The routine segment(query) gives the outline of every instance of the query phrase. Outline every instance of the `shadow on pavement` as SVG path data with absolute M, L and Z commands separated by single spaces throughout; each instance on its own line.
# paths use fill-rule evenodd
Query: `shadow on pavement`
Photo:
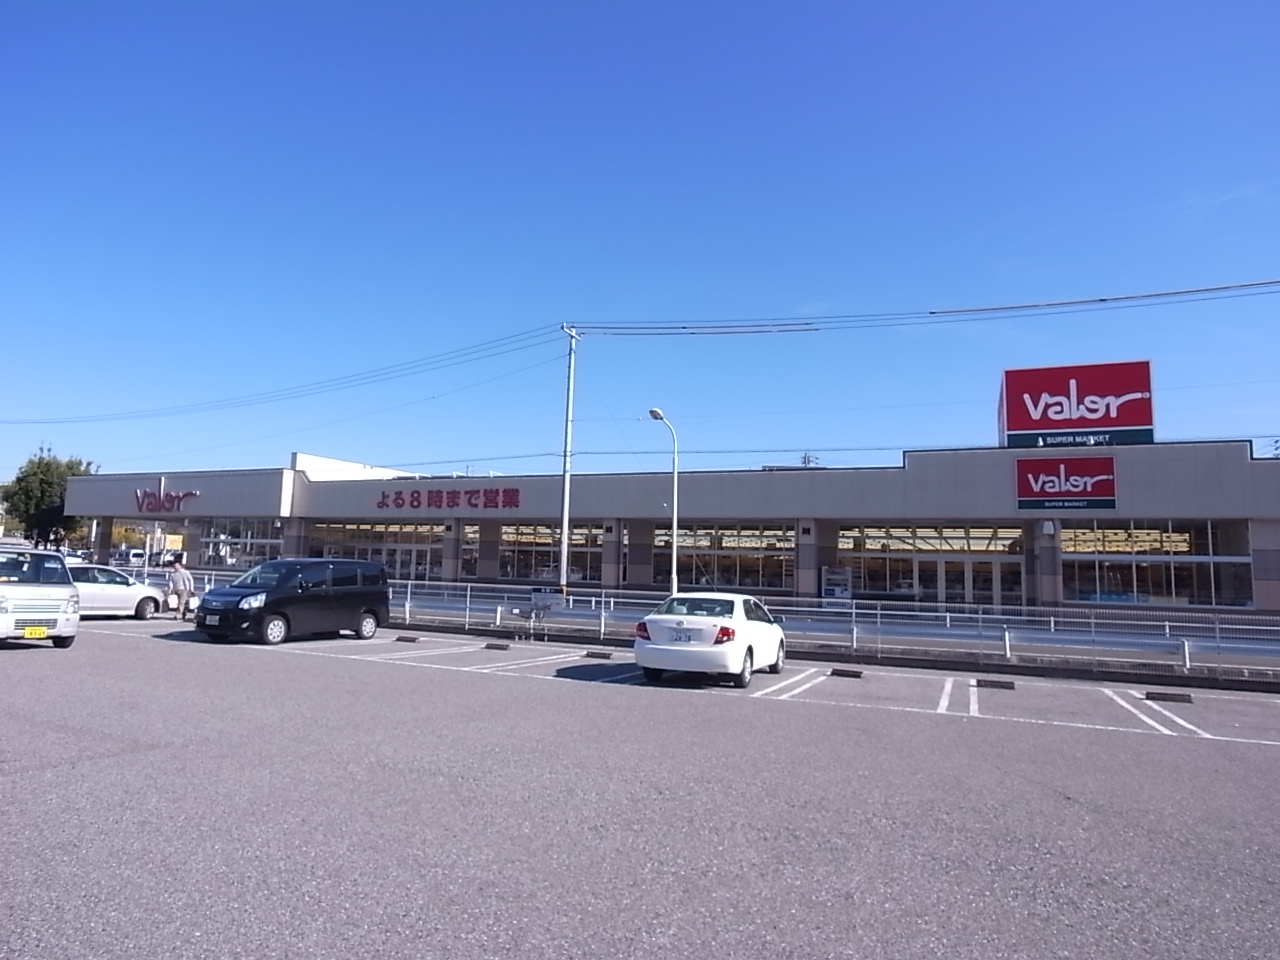
M 557 678 L 576 680 L 587 682 L 603 682 L 634 674 L 639 675 L 639 668 L 630 662 L 608 663 L 576 663 L 558 668 L 554 674 Z M 665 673 L 658 685 L 679 688 L 699 688 L 722 685 L 726 681 L 714 675 L 694 673 Z

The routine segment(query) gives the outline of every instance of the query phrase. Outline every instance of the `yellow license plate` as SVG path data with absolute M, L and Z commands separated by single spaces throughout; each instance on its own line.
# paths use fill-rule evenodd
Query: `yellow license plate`
M 48 635 L 48 630 L 44 627 L 25 627 L 23 635 L 24 639 L 46 639 Z

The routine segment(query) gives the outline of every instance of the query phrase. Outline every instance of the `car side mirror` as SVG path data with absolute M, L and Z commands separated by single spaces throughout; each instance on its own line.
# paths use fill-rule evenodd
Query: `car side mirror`
M 775 623 L 783 623 L 786 619 L 784 615 L 772 615 Z

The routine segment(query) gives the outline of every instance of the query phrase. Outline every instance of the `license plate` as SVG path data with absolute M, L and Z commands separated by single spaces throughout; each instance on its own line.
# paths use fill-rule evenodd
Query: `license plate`
M 693 634 L 689 631 L 672 631 L 672 642 L 677 643 L 693 643 Z
M 209 625 L 217 625 L 220 621 L 220 615 L 207 615 L 205 618 L 205 623 Z
M 48 631 L 46 627 L 25 627 L 23 635 L 24 639 L 46 639 L 48 635 Z

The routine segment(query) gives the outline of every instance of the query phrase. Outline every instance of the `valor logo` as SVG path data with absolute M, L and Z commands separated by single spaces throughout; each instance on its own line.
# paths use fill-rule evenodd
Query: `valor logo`
M 1017 509 L 1116 509 L 1116 485 L 1114 457 L 1041 458 L 1017 459 Z
M 1083 446 L 1155 442 L 1149 362 L 1141 362 L 1005 371 L 1000 410 L 1002 445 L 1014 447 Z
M 183 505 L 187 499 L 200 496 L 199 491 L 187 491 L 179 493 L 137 489 L 134 494 L 138 513 L 164 513 L 181 512 Z

